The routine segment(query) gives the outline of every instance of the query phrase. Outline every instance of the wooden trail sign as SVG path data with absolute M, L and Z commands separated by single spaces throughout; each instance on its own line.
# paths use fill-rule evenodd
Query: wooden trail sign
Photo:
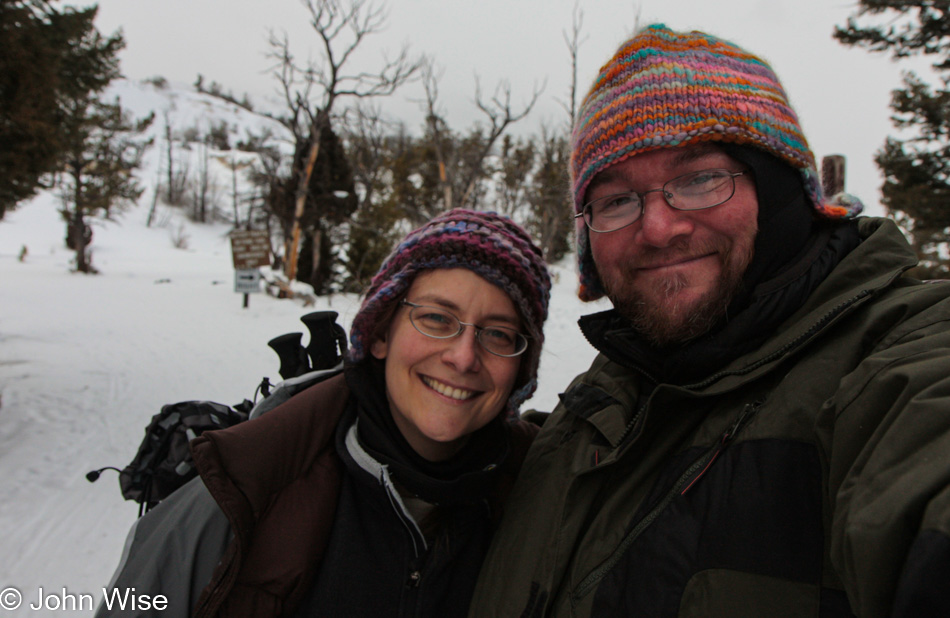
M 270 245 L 268 234 L 265 230 L 236 230 L 230 234 L 233 262 L 235 270 L 250 270 L 265 266 L 270 266 Z
M 268 234 L 265 230 L 235 230 L 230 235 L 233 263 L 235 270 L 235 292 L 243 294 L 243 308 L 249 308 L 249 294 L 260 292 L 260 273 L 257 269 L 263 266 L 270 266 L 270 244 Z

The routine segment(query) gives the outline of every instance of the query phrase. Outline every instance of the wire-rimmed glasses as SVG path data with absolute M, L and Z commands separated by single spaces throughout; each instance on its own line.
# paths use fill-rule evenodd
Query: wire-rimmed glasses
M 693 172 L 671 179 L 660 188 L 641 192 L 632 191 L 600 197 L 587 203 L 580 214 L 575 215 L 574 219 L 582 217 L 590 230 L 596 232 L 611 232 L 627 227 L 639 219 L 643 212 L 645 197 L 649 193 L 660 192 L 669 206 L 677 210 L 686 211 L 702 210 L 720 205 L 731 199 L 735 192 L 735 178 L 744 175 L 746 171 L 735 172 L 725 169 L 710 169 Z
M 463 322 L 445 308 L 416 304 L 404 299 L 401 304 L 410 308 L 409 319 L 414 328 L 423 335 L 438 339 L 447 339 L 459 336 L 464 330 L 464 326 L 472 326 L 475 330 L 476 340 L 484 349 L 492 354 L 503 357 L 515 357 L 525 352 L 528 346 L 528 337 L 512 328 L 501 326 L 482 326 Z

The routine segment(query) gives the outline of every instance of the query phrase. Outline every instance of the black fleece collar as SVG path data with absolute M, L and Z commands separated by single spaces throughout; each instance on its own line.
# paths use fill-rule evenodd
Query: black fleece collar
M 796 259 L 776 276 L 760 284 L 745 297 L 745 306 L 716 329 L 708 334 L 682 345 L 656 348 L 640 338 L 627 321 L 614 309 L 582 317 L 579 324 L 584 335 L 595 348 L 616 363 L 637 370 L 655 383 L 690 384 L 709 376 L 740 356 L 757 348 L 788 318 L 804 304 L 808 297 L 848 253 L 860 244 L 857 226 L 852 220 L 819 228 Z

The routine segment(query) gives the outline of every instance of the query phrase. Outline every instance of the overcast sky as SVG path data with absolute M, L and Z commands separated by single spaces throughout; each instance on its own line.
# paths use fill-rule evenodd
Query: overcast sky
M 848 167 L 847 190 L 863 199 L 871 215 L 883 213 L 878 204 L 881 179 L 871 157 L 893 130 L 889 121 L 890 90 L 899 85 L 901 67 L 882 55 L 844 47 L 831 38 L 833 27 L 855 12 L 855 0 L 642 0 L 638 2 L 598 0 L 582 3 L 584 40 L 580 49 L 579 80 L 582 98 L 600 67 L 636 26 L 660 21 L 677 30 L 698 29 L 730 40 L 768 60 L 783 81 L 816 156 L 845 154 Z M 576 0 L 389 0 L 387 30 L 365 41 L 355 69 L 372 71 L 385 51 L 392 56 L 406 43 L 412 52 L 429 54 L 444 72 L 440 84 L 440 107 L 456 131 L 469 128 L 479 117 L 473 103 L 476 75 L 487 92 L 503 79 L 511 83 L 515 104 L 526 101 L 535 87 L 546 86 L 535 111 L 517 127 L 520 133 L 538 132 L 542 122 L 553 126 L 566 121 L 565 107 L 570 79 L 570 61 L 564 37 L 571 25 Z M 132 79 L 162 76 L 175 83 L 192 84 L 198 74 L 240 97 L 246 93 L 258 107 L 276 100 L 276 80 L 269 75 L 268 32 L 287 33 L 299 57 L 316 54 L 315 38 L 307 23 L 308 13 L 298 0 L 99 0 L 98 28 L 106 34 L 121 28 L 128 44 L 121 57 L 123 74 Z M 421 123 L 421 86 L 413 83 L 382 103 L 385 114 L 404 121 L 414 131 Z

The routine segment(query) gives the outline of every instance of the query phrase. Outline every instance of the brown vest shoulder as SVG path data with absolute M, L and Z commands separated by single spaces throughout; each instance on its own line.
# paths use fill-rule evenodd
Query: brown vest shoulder
M 267 606 L 275 615 L 298 602 L 312 579 L 330 533 L 340 488 L 342 467 L 334 448 L 335 430 L 346 408 L 349 395 L 343 376 L 339 375 L 311 387 L 259 418 L 227 429 L 205 433 L 192 442 L 192 452 L 203 481 L 231 523 L 235 539 L 197 604 L 200 615 L 254 615 L 257 610 Z

